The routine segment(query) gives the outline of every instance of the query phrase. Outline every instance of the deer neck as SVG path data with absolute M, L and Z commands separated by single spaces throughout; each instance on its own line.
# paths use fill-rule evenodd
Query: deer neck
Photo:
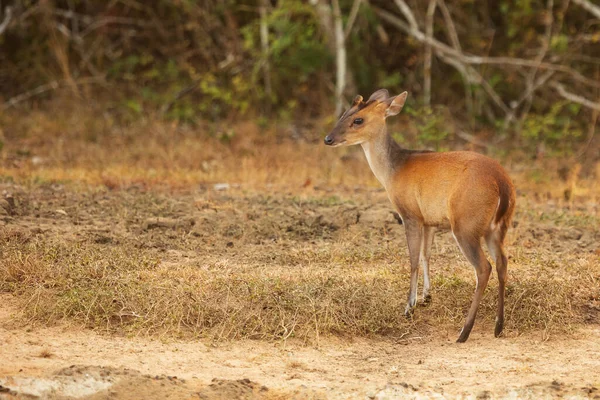
M 372 137 L 370 140 L 362 143 L 361 144 L 370 167 L 375 176 L 382 185 L 387 189 L 393 176 L 397 162 L 398 155 L 402 152 L 401 148 L 387 132 L 385 125 L 380 132 Z

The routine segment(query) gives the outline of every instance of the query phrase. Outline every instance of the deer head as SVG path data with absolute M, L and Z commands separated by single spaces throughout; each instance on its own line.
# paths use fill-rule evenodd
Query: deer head
M 385 118 L 398 114 L 403 107 L 408 95 L 406 91 L 394 97 L 389 97 L 389 92 L 385 89 L 380 89 L 373 93 L 367 101 L 363 101 L 363 97 L 359 95 L 356 96 L 350 108 L 342 115 L 333 129 L 324 139 L 325 144 L 331 146 L 345 146 L 359 144 L 368 141 L 385 130 Z

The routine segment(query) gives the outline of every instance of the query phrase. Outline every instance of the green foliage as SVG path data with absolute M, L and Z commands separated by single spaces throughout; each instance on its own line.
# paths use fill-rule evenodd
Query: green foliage
M 389 88 L 399 88 L 403 81 L 402 75 L 398 72 L 389 75 L 387 75 L 383 77 L 379 80 L 379 86 Z
M 421 146 L 432 146 L 439 150 L 442 143 L 449 135 L 450 133 L 447 128 L 448 124 L 448 121 L 441 108 L 424 107 L 417 109 L 406 107 L 405 112 L 411 117 L 411 121 L 415 124 L 418 131 L 418 144 Z
M 568 49 L 569 43 L 569 39 L 567 35 L 561 34 L 560 35 L 556 35 L 551 38 L 551 42 L 550 45 L 553 50 L 560 53 L 564 53 Z
M 330 1 L 280 0 L 269 2 L 265 19 L 261 21 L 260 0 L 191 0 L 144 2 L 67 1 L 40 2 L 21 0 L 15 11 L 18 15 L 0 39 L 0 80 L 3 102 L 27 92 L 35 94 L 18 104 L 22 107 L 71 93 L 76 100 L 103 99 L 109 112 L 122 121 L 129 122 L 156 113 L 164 117 L 188 123 L 257 116 L 269 119 L 316 121 L 331 110 L 336 71 Z M 594 100 L 595 89 L 580 78 L 596 79 L 594 54 L 600 54 L 600 27 L 582 7 L 569 7 L 565 13 L 556 1 L 551 11 L 545 0 L 500 0 L 493 5 L 473 0 L 448 0 L 447 5 L 456 25 L 464 53 L 494 57 L 514 57 L 533 60 L 546 42 L 545 32 L 549 22 L 554 21 L 550 44 L 542 61 L 567 67 L 574 72 L 558 71 L 549 79 L 568 83 L 570 91 Z M 448 136 L 447 121 L 468 122 L 472 130 L 498 127 L 516 145 L 530 145 L 540 141 L 562 149 L 581 142 L 580 132 L 590 118 L 564 104 L 556 107 L 561 95 L 542 86 L 534 92 L 532 102 L 520 102 L 515 111 L 515 119 L 507 124 L 505 112 L 477 79 L 470 79 L 467 95 L 462 75 L 441 58 L 434 55 L 432 67 L 433 104 L 445 107 L 449 112 L 441 115 L 442 108 L 411 110 L 422 145 L 437 146 Z M 363 1 L 351 29 L 347 26 L 354 0 L 339 0 L 345 28 L 348 72 L 346 100 L 357 94 L 368 95 L 381 86 L 395 93 L 408 90 L 412 98 L 421 98 L 423 86 L 423 43 L 401 32 L 382 18 L 376 10 L 384 9 L 401 17 L 401 12 L 384 0 Z M 472 65 L 503 102 L 510 106 L 526 92 L 532 68 L 500 64 Z M 434 37 L 448 44 L 444 17 L 436 11 L 434 22 Z M 410 5 L 420 27 L 424 27 L 427 2 L 412 1 Z M 268 52 L 261 45 L 261 26 L 266 26 L 268 34 Z M 35 91 L 50 82 L 59 82 L 58 89 Z M 271 91 L 266 90 L 265 67 L 269 64 Z M 547 69 L 537 69 L 536 79 Z M 530 113 L 522 122 L 522 113 Z
M 539 143 L 543 143 L 556 150 L 565 151 L 571 150 L 573 139 L 579 138 L 582 134 L 581 128 L 579 128 L 575 122 L 574 118 L 579 114 L 581 106 L 566 101 L 562 101 L 554 104 L 546 114 L 529 114 L 524 120 L 521 129 L 521 135 L 529 145 L 535 146 Z
M 134 99 L 129 99 L 127 100 L 126 100 L 124 105 L 135 114 L 141 114 L 143 110 L 143 107 L 141 103 Z
M 232 129 L 228 129 L 228 130 L 218 132 L 216 136 L 223 144 L 230 144 L 234 137 L 235 137 L 235 133 Z
M 207 73 L 200 78 L 198 88 L 199 92 L 203 95 L 198 105 L 198 110 L 206 117 L 218 115 L 225 115 L 234 110 L 243 113 L 249 108 L 252 86 L 251 82 L 238 75 L 234 76 L 227 84 L 221 77 L 211 73 Z
M 244 47 L 251 56 L 255 60 L 251 77 L 253 88 L 258 95 L 259 99 L 263 99 L 267 96 L 263 89 L 262 69 L 267 62 L 271 64 L 273 93 L 271 99 L 266 99 L 273 104 L 277 104 L 293 95 L 294 89 L 299 86 L 310 82 L 315 78 L 315 74 L 331 66 L 332 57 L 323 40 L 315 13 L 314 7 L 299 0 L 282 0 L 279 5 L 270 12 L 266 20 L 269 33 L 269 51 L 266 55 L 261 48 L 259 32 L 261 21 L 258 19 L 241 29 L 244 41 Z M 285 103 L 286 109 L 291 105 Z
M 285 75 L 287 73 L 293 74 L 292 79 L 297 79 L 302 82 L 311 74 L 322 68 L 329 58 L 329 54 L 323 42 L 319 38 L 319 30 L 311 7 L 302 3 L 290 2 L 292 4 L 288 9 L 278 8 L 268 17 L 268 25 L 275 34 L 271 36 L 271 52 L 270 56 L 276 68 Z

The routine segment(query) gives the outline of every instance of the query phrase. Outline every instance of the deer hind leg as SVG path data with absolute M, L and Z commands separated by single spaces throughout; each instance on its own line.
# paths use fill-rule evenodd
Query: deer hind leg
M 487 235 L 486 236 L 486 243 L 491 256 L 495 263 L 499 281 L 498 294 L 497 314 L 495 324 L 495 337 L 499 337 L 503 331 L 504 321 L 504 306 L 505 290 L 507 279 L 507 266 L 508 260 L 503 248 L 503 243 L 506 231 L 506 230 L 499 226 Z
M 479 305 L 486 287 L 488 283 L 491 272 L 491 266 L 486 257 L 481 247 L 480 238 L 469 234 L 465 234 L 458 231 L 452 231 L 462 252 L 475 268 L 476 276 L 477 280 L 475 293 L 473 298 L 472 303 L 467 315 L 466 321 L 461 331 L 457 342 L 461 343 L 467 340 L 472 330 Z
M 412 315 L 413 309 L 416 304 L 417 300 L 418 268 L 422 245 L 423 231 L 423 227 L 419 224 L 413 221 L 404 221 L 411 268 L 410 289 L 409 289 L 407 305 L 405 311 L 405 315 L 408 316 Z
M 421 244 L 420 261 L 422 266 L 423 272 L 423 302 L 428 304 L 431 300 L 430 289 L 429 264 L 430 254 L 434 238 L 435 228 L 426 226 L 423 229 L 423 234 Z

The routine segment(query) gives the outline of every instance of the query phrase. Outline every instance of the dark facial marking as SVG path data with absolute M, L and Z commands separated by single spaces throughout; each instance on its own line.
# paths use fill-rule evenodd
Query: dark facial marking
M 370 105 L 378 103 L 378 101 L 376 100 L 372 100 L 370 101 L 357 103 L 352 106 L 347 110 L 342 115 L 339 120 L 340 121 L 341 121 L 370 106 Z

